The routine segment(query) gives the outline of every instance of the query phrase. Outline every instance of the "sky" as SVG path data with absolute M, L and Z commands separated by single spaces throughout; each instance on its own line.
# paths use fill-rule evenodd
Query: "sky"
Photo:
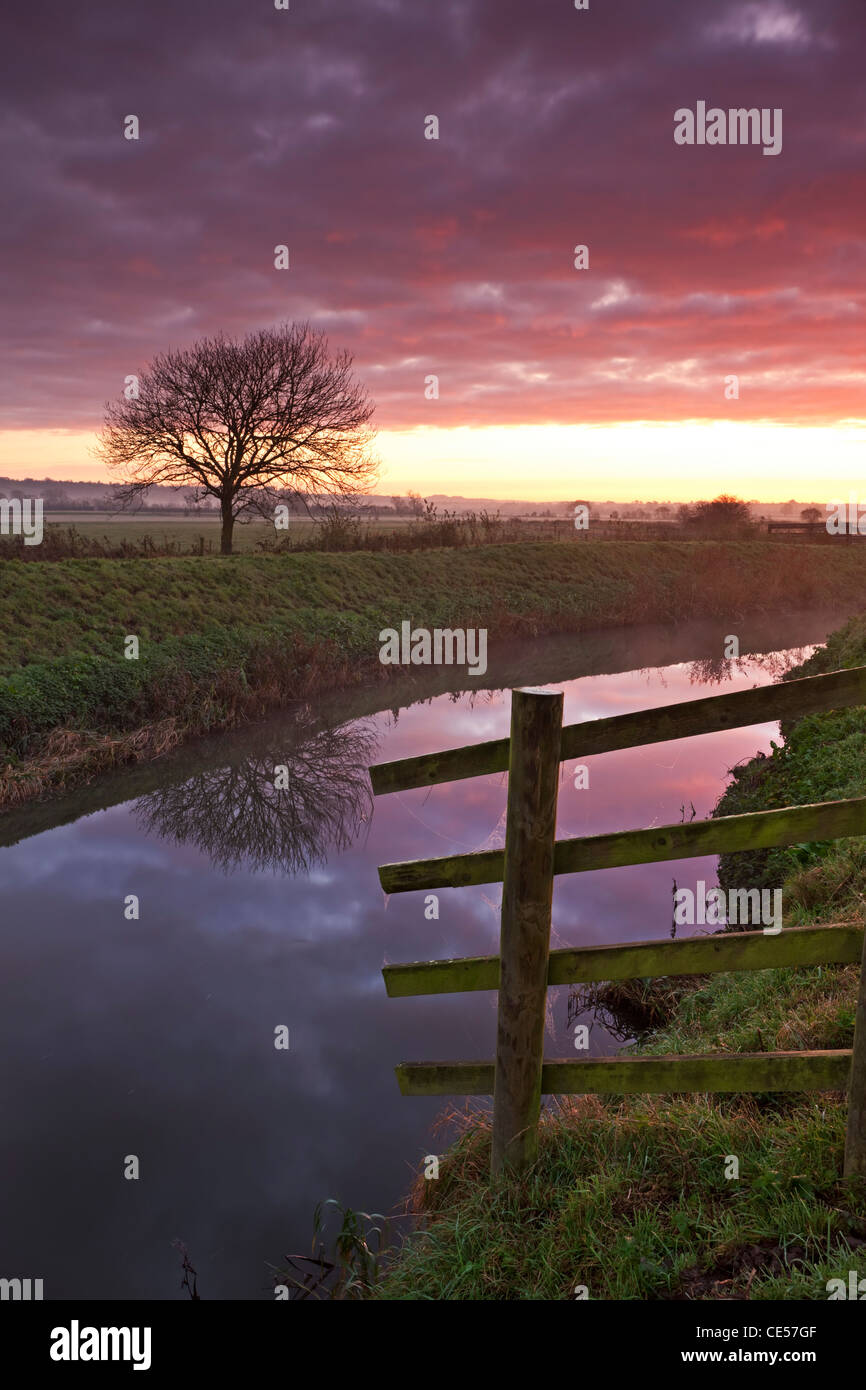
M 155 0 L 144 6 L 35 0 L 2 17 L 3 49 L 12 55 L 0 94 L 0 154 L 6 209 L 0 230 L 3 318 L 0 330 L 0 475 L 105 479 L 92 450 L 106 404 L 156 354 L 220 330 L 235 337 L 288 320 L 308 320 L 351 354 L 375 402 L 382 491 L 530 498 L 688 499 L 728 491 L 765 500 L 844 495 L 859 486 L 866 435 L 866 113 L 864 0 L 720 2 L 705 0 L 592 0 L 580 11 L 571 0 L 315 0 Z M 675 112 L 754 107 L 775 115 L 782 148 L 766 155 L 762 144 L 677 144 Z M 289 269 L 275 269 L 276 246 L 289 247 Z M 125 139 L 128 115 L 138 117 L 139 139 Z M 588 267 L 575 268 L 575 246 L 588 247 Z

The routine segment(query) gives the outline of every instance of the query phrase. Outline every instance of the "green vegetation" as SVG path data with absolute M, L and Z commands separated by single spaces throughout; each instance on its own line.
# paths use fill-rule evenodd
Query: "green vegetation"
M 725 493 L 710 501 L 701 501 L 691 505 L 684 505 L 679 508 L 679 522 L 691 535 L 700 535 L 742 537 L 750 531 L 757 531 L 758 524 L 752 517 L 749 504 Z
M 678 537 L 678 526 L 643 522 L 595 522 L 591 530 L 576 532 L 570 518 L 505 517 L 485 511 L 449 512 L 428 502 L 415 513 L 379 517 L 336 507 L 314 518 L 304 513 L 292 514 L 288 530 L 276 531 L 273 523 L 253 516 L 234 526 L 232 552 L 249 553 L 283 553 L 294 550 L 349 551 L 362 550 L 404 552 L 422 549 L 555 540 L 565 542 L 716 538 L 709 529 Z M 29 547 L 21 536 L 0 536 L 0 559 L 18 559 L 32 563 L 72 558 L 124 558 L 220 554 L 221 526 L 214 514 L 116 513 L 91 516 L 86 513 L 49 516 L 41 545 Z
M 551 541 L 574 544 L 649 541 L 766 539 L 761 522 L 750 518 L 747 503 L 723 496 L 712 501 L 682 507 L 676 521 L 594 517 L 587 529 L 575 529 L 571 515 L 513 516 L 483 510 L 450 511 L 416 497 L 411 508 L 398 512 L 342 502 L 310 513 L 300 508 L 292 513 L 288 529 L 277 531 L 272 521 L 250 513 L 233 526 L 232 552 L 281 554 L 295 550 L 404 552 L 434 548 Z M 131 511 L 47 513 L 42 544 L 27 546 L 22 536 L 0 536 L 0 559 L 17 559 L 33 563 L 73 558 L 142 558 L 186 555 L 211 556 L 221 552 L 221 524 L 217 512 L 147 509 Z M 772 532 L 773 544 L 846 545 L 852 537 L 834 537 L 822 525 L 809 532 Z
M 216 628 L 263 632 L 275 626 L 310 639 L 327 634 L 369 644 L 383 620 L 392 623 L 407 616 L 430 627 L 462 613 L 475 623 L 508 619 L 525 631 L 688 618 L 852 601 L 866 591 L 866 555 L 852 547 L 830 554 L 823 548 L 801 547 L 791 573 L 779 565 L 779 548 L 765 543 L 656 543 L 594 547 L 547 544 L 394 555 L 304 553 L 280 556 L 241 556 L 232 560 L 188 558 L 68 561 L 45 567 L 8 561 L 0 566 L 0 625 L 4 634 L 0 675 L 29 664 L 85 655 L 119 658 L 123 634 L 133 632 L 156 643 Z
M 863 1190 L 837 1180 L 845 1125 L 842 1108 L 829 1096 L 775 1106 L 748 1098 L 724 1103 L 704 1097 L 645 1098 L 624 1103 L 583 1097 L 549 1112 L 541 1128 L 539 1158 L 532 1172 L 518 1184 L 490 1184 L 488 1176 L 490 1134 L 487 1120 L 463 1116 L 463 1133 L 441 1164 L 439 1181 L 417 1186 L 414 1201 L 424 1203 L 425 1229 L 411 1236 L 375 1292 L 378 1299 L 569 1300 L 581 1284 L 592 1299 L 745 1298 L 826 1298 L 826 1282 L 853 1269 L 866 1274 L 866 1201 Z M 724 1178 L 726 1154 L 740 1158 L 739 1180 Z
M 0 767 L 0 805 L 20 802 L 126 761 L 152 756 L 194 733 L 222 728 L 327 686 L 384 678 L 387 669 L 378 664 L 378 632 L 406 620 L 428 627 L 487 627 L 491 643 L 547 632 L 585 630 L 604 625 L 680 620 L 866 600 L 866 555 L 857 548 L 800 547 L 794 567 L 780 565 L 778 548 L 765 542 L 625 542 L 601 547 L 544 543 L 417 551 L 411 554 L 297 552 L 281 555 L 66 560 L 45 564 L 0 560 Z M 139 660 L 124 659 L 124 640 L 130 633 L 140 640 Z
M 731 771 L 731 783 L 714 812 L 721 815 L 861 796 L 866 788 L 866 726 L 860 708 L 829 713 L 811 715 L 792 724 L 782 723 L 783 744 L 773 743 L 770 756 L 759 755 Z M 721 856 L 718 880 L 725 889 L 747 883 L 751 886 L 779 887 L 787 875 L 820 861 L 827 848 L 826 842 L 810 842 L 787 848 Z M 844 668 L 866 665 L 866 618 L 859 616 L 831 635 L 826 645 L 787 678 L 803 675 L 817 675 Z
M 219 555 L 220 543 L 220 524 L 211 517 L 159 516 L 107 516 L 98 520 L 90 519 L 86 513 L 72 517 L 64 525 L 54 519 L 46 520 L 42 543 L 37 546 L 27 546 L 21 537 L 11 536 L 0 537 L 0 559 L 17 559 L 33 563 L 75 558 L 128 558 L 179 555 Z M 235 534 L 235 549 L 245 552 L 254 551 L 275 533 L 272 525 L 259 521 L 239 526 Z M 295 532 L 302 527 L 300 520 Z
M 333 1198 L 317 1205 L 314 1213 L 312 1255 L 286 1256 L 281 1266 L 272 1268 L 275 1288 L 284 1288 L 289 1296 L 297 1300 L 357 1301 L 368 1299 L 380 1278 L 389 1235 L 390 1220 L 378 1213 L 369 1214 L 345 1207 Z M 340 1223 L 331 1240 L 333 1258 L 329 1258 L 326 1237 L 327 1216 L 339 1216 Z
M 441 1160 L 439 1181 L 418 1180 L 410 1200 L 421 1221 L 371 1295 L 380 1299 L 560 1300 L 573 1298 L 579 1284 L 595 1299 L 826 1299 L 828 1279 L 866 1276 L 866 1181 L 841 1181 L 846 1111 L 844 1095 L 825 1093 L 741 1096 L 581 1097 L 554 1105 L 544 1117 L 537 1164 L 521 1182 L 489 1184 L 489 1118 L 472 1111 L 445 1119 L 460 1135 Z M 845 1048 L 851 1047 L 859 969 L 857 965 L 733 973 L 675 981 L 636 982 L 638 1003 L 660 1030 L 631 1050 L 640 1055 Z M 722 813 L 836 796 L 862 795 L 866 789 L 864 710 L 808 717 L 785 729 L 786 746 L 740 770 L 718 809 Z M 866 920 L 866 838 L 772 852 L 783 882 L 786 927 Z M 789 677 L 866 663 L 866 619 L 856 619 Z M 727 1155 L 739 1158 L 739 1179 L 724 1176 Z M 617 1001 L 602 992 L 599 1002 L 609 1008 Z

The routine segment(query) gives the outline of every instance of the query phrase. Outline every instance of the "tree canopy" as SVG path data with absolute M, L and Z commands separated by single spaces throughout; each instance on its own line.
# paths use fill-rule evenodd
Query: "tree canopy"
M 305 499 L 332 498 L 369 491 L 377 477 L 377 464 L 371 452 L 373 402 L 352 372 L 352 357 L 345 351 L 331 354 L 326 336 L 304 323 L 257 331 L 236 342 L 221 334 L 198 341 L 189 348 L 160 353 L 138 378 L 129 378 L 123 398 L 108 403 L 97 453 L 119 478 L 121 499 L 132 500 L 155 484 L 192 490 L 195 501 L 211 496 L 219 501 L 222 524 L 221 551 L 231 554 L 233 526 L 238 517 L 255 511 L 266 516 L 287 494 Z
M 746 532 L 753 528 L 754 524 L 748 503 L 741 499 L 727 494 L 722 494 L 710 501 L 700 501 L 693 504 L 686 504 L 680 507 L 678 517 L 684 528 L 699 534 L 710 535 L 727 535 Z

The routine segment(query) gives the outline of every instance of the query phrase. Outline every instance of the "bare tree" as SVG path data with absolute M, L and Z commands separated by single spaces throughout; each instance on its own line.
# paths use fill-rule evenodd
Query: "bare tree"
M 121 478 L 120 498 L 128 503 L 155 484 L 187 489 L 193 483 L 196 501 L 211 495 L 219 501 L 222 525 L 221 552 L 230 555 L 235 519 L 255 511 L 264 515 L 289 494 L 305 499 L 367 492 L 377 477 L 377 464 L 371 454 L 373 402 L 352 374 L 352 357 L 344 351 L 331 356 L 325 336 L 304 323 L 256 332 L 237 342 L 218 334 L 180 350 L 158 355 L 139 379 L 135 398 L 108 403 L 97 454 Z

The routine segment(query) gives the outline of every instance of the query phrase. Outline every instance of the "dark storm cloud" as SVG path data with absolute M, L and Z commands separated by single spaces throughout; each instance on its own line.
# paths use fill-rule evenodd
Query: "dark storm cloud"
M 724 374 L 741 374 L 741 413 L 813 420 L 857 413 L 863 382 L 865 13 L 860 0 L 720 5 L 683 0 L 591 0 L 590 11 L 576 12 L 569 0 L 304 2 L 276 12 L 270 0 L 70 6 L 39 1 L 7 23 L 5 49 L 13 58 L 2 92 L 4 359 L 4 425 L 93 427 L 105 400 L 155 352 L 221 328 L 236 335 L 284 318 L 309 318 L 350 349 L 379 404 L 379 426 L 694 416 L 719 413 Z M 756 147 L 677 147 L 672 113 L 699 100 L 711 105 L 783 108 L 783 150 L 769 159 Z M 131 113 L 142 122 L 139 142 L 123 140 L 122 122 Z M 590 271 L 572 269 L 576 243 L 590 246 Z M 424 402 L 423 378 L 439 375 L 441 400 Z M 289 245 L 291 270 L 273 269 L 273 248 Z M 422 138 L 427 114 L 440 118 L 439 142 Z

